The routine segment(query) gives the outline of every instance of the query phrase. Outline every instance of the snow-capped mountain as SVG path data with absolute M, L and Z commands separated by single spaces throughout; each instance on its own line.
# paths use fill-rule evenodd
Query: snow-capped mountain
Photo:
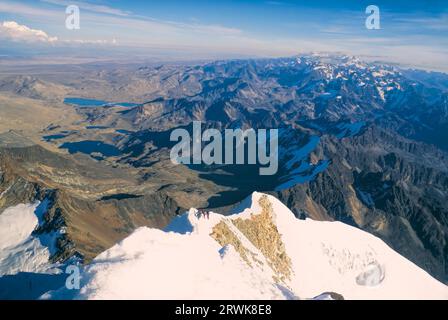
M 44 216 L 47 212 L 49 205 L 49 200 L 45 199 L 31 204 L 20 204 L 6 208 L 0 215 L 0 300 L 21 299 L 19 300 L 37 299 L 46 291 L 55 289 L 64 284 L 66 277 L 64 273 L 64 265 L 54 259 L 58 249 L 58 242 L 65 233 L 65 227 L 57 230 L 50 230 L 44 221 Z M 77 258 L 71 258 L 67 263 L 77 263 Z
M 403 134 L 428 142 L 433 142 L 439 133 L 446 132 L 447 98 L 446 75 L 433 73 L 415 72 L 384 64 L 362 62 L 359 58 L 348 56 L 331 56 L 305 55 L 306 56 L 273 59 L 222 61 L 215 62 L 193 68 L 179 68 L 172 72 L 179 79 L 176 85 L 176 92 L 184 92 L 180 97 L 177 93 L 168 94 L 164 91 L 154 91 L 138 106 L 122 112 L 119 118 L 113 115 L 113 110 L 105 109 L 100 113 L 87 110 L 89 119 L 99 125 L 103 125 L 119 121 L 126 122 L 135 130 L 160 130 L 188 124 L 195 120 L 218 122 L 226 126 L 277 127 L 310 120 L 338 121 L 347 118 L 358 121 L 381 119 L 386 120 L 385 126 L 392 126 Z M 141 81 L 153 80 L 155 71 L 150 73 L 139 70 L 134 75 Z M 161 81 L 163 87 L 169 87 L 174 84 Z M 424 125 L 432 127 L 424 130 Z M 437 141 L 445 148 L 445 143 Z
M 0 216 L 0 277 L 6 275 L 13 275 L 22 272 L 47 273 L 54 273 L 58 272 L 56 265 L 50 264 L 50 256 L 55 252 L 55 242 L 58 234 L 54 233 L 48 234 L 34 235 L 33 232 L 38 226 L 39 222 L 46 210 L 46 201 L 28 205 L 22 204 L 6 209 Z
M 233 215 L 225 216 L 214 213 L 200 215 L 196 208 L 174 219 L 164 231 L 144 227 L 137 230 L 127 238 L 94 259 L 81 273 L 81 290 L 71 291 L 64 288 L 44 294 L 45 299 L 293 299 L 328 298 L 340 295 L 345 299 L 448 299 L 448 287 L 433 278 L 427 273 L 394 251 L 378 238 L 365 232 L 339 222 L 323 222 L 297 219 L 290 210 L 274 197 L 259 193 L 255 193 L 242 202 Z
M 52 261 L 63 264 L 77 256 L 88 264 L 97 256 L 130 235 L 117 250 L 138 234 L 158 247 L 161 238 L 172 246 L 187 250 L 177 242 L 177 236 L 189 243 L 205 220 L 194 221 L 194 213 L 184 216 L 177 223 L 188 231 L 169 229 L 174 233 L 139 228 L 138 233 L 131 235 L 139 227 L 164 228 L 177 213 L 185 211 L 187 207 L 207 207 L 226 213 L 227 208 L 258 189 L 273 194 L 297 216 L 321 221 L 340 221 L 374 234 L 396 251 L 444 283 L 447 283 L 448 154 L 443 149 L 447 150 L 447 76 L 361 61 L 353 57 L 320 56 L 316 55 L 278 59 L 220 61 L 190 66 L 107 68 L 95 77 L 104 80 L 101 87 L 94 87 L 95 96 L 72 87 L 76 95 L 94 97 L 105 89 L 114 88 L 115 99 L 136 102 L 127 106 L 75 108 L 82 120 L 75 129 L 66 124 L 45 124 L 42 146 L 11 132 L 0 135 L 0 289 L 27 271 L 34 275 L 48 275 L 53 270 Z M 173 166 L 169 159 L 170 133 L 177 128 L 191 129 L 191 121 L 200 121 L 221 131 L 227 128 L 279 128 L 279 173 L 272 177 L 259 177 L 257 168 L 248 166 Z M 257 241 L 233 227 L 228 235 L 235 233 L 247 252 L 244 256 L 228 242 L 229 239 L 209 236 L 216 224 L 208 226 L 210 232 L 201 232 L 214 260 L 217 249 L 221 253 L 216 264 L 232 261 L 225 265 L 230 270 L 263 269 L 255 274 L 256 288 L 263 288 L 263 296 L 311 298 L 331 290 L 344 296 L 344 287 L 324 286 L 315 292 L 301 292 L 301 287 L 294 287 L 296 265 L 290 268 L 291 274 L 279 274 L 275 265 L 271 267 L 267 256 L 252 242 Z M 30 79 L 5 81 L 0 90 L 43 102 L 45 95 L 29 94 L 21 85 L 41 88 L 47 82 Z M 54 147 L 79 146 L 78 153 L 86 153 L 88 157 L 50 151 Z M 389 273 L 382 266 L 371 266 L 378 279 L 384 278 L 376 288 L 381 288 Z M 101 146 L 113 148 L 115 156 L 102 156 Z M 209 223 L 233 219 L 212 215 Z M 33 292 L 32 298 L 63 285 Z M 93 274 L 99 258 L 85 270 Z M 28 293 L 27 278 L 20 290 Z M 172 263 L 175 270 L 180 270 L 179 262 Z M 292 264 L 294 253 L 287 252 Z M 301 233 L 298 226 L 290 233 Z M 88 123 L 85 129 L 78 126 L 80 123 Z M 348 277 L 354 280 L 361 271 Z M 135 245 L 146 256 L 145 249 Z M 87 142 L 86 152 L 80 149 Z M 47 211 L 43 202 L 49 200 Z M 81 292 L 77 297 L 88 297 Z M 84 87 L 84 78 L 78 88 Z M 291 225 L 303 225 L 303 221 Z

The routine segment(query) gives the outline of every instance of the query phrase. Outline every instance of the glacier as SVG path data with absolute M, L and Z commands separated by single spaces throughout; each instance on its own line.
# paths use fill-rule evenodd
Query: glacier
M 73 291 L 64 288 L 46 293 L 42 299 L 252 299 L 331 299 L 336 296 L 345 299 L 448 299 L 448 287 L 396 252 L 380 239 L 368 233 L 340 222 L 325 222 L 297 219 L 289 209 L 273 196 L 255 192 L 234 210 L 234 214 L 226 216 L 211 212 L 208 218 L 199 216 L 195 208 L 176 218 L 164 231 L 142 227 L 125 239 L 100 255 L 90 264 L 84 267 L 81 273 L 81 290 Z

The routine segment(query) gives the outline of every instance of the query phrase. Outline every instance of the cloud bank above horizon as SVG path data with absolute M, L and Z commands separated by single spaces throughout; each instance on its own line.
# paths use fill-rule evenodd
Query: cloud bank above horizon
M 95 55 L 112 58 L 118 52 L 125 52 L 129 58 L 156 50 L 162 56 L 175 52 L 179 57 L 193 59 L 239 57 L 265 57 L 286 56 L 309 52 L 336 52 L 361 56 L 374 60 L 388 61 L 405 65 L 448 72 L 448 10 L 442 1 L 435 0 L 428 6 L 415 1 L 376 1 L 381 11 L 381 30 L 369 30 L 365 29 L 366 9 L 370 2 L 363 1 L 341 1 L 336 4 L 330 1 L 316 0 L 312 5 L 303 1 L 237 1 L 214 4 L 200 0 L 188 3 L 179 1 L 167 0 L 162 3 L 144 3 L 137 1 L 119 1 L 101 0 L 96 3 L 84 1 L 50 0 L 31 1 L 27 0 L 12 1 L 6 0 L 0 3 L 0 41 L 11 43 L 10 47 L 20 50 L 37 48 L 40 54 L 52 54 L 77 55 L 87 47 L 100 46 L 109 50 L 96 50 Z M 77 5 L 81 10 L 80 30 L 68 30 L 65 25 L 66 14 L 65 10 L 68 5 Z

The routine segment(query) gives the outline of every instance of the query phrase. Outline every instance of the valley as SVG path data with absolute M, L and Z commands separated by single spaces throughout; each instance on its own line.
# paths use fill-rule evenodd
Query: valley
M 50 256 L 50 261 L 63 263 L 74 257 L 86 264 L 140 227 L 164 228 L 176 217 L 190 208 L 208 208 L 226 216 L 240 202 L 255 191 L 265 192 L 278 198 L 300 219 L 310 218 L 319 221 L 340 221 L 373 234 L 399 253 L 442 282 L 448 282 L 448 146 L 444 138 L 448 131 L 448 87 L 442 84 L 448 75 L 432 74 L 439 82 L 428 83 L 426 73 L 413 72 L 386 65 L 365 63 L 354 57 L 305 55 L 290 58 L 137 65 L 95 64 L 21 67 L 14 71 L 10 66 L 0 77 L 0 205 L 2 210 L 22 204 L 48 200 L 48 209 L 37 232 L 67 230 L 56 241 L 56 251 Z M 169 152 L 175 144 L 169 137 L 176 128 L 192 133 L 194 121 L 201 121 L 204 129 L 279 129 L 279 166 L 276 175 L 259 176 L 259 165 L 199 164 L 172 164 Z

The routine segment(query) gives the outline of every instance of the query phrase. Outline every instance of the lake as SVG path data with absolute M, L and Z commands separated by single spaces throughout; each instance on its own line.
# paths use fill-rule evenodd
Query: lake
M 64 138 L 68 136 L 65 134 L 56 134 L 54 135 L 49 135 L 43 136 L 43 139 L 48 142 L 52 141 L 53 140 L 63 139 Z
M 64 99 L 64 103 L 81 107 L 96 107 L 109 106 L 113 106 L 130 107 L 128 108 L 134 107 L 139 105 L 140 104 L 125 102 L 110 102 L 102 100 L 89 99 L 83 98 L 73 97 L 69 97 L 71 98 L 66 98 Z
M 106 126 L 86 126 L 86 129 L 91 130 L 102 130 L 107 129 L 110 127 Z
M 62 144 L 59 148 L 62 149 L 67 149 L 70 154 L 73 154 L 78 152 L 83 153 L 89 155 L 93 153 L 99 153 L 106 157 L 116 156 L 120 155 L 120 150 L 114 146 L 109 144 L 104 143 L 100 141 L 95 141 L 85 140 L 87 141 L 71 142 L 67 142 Z

